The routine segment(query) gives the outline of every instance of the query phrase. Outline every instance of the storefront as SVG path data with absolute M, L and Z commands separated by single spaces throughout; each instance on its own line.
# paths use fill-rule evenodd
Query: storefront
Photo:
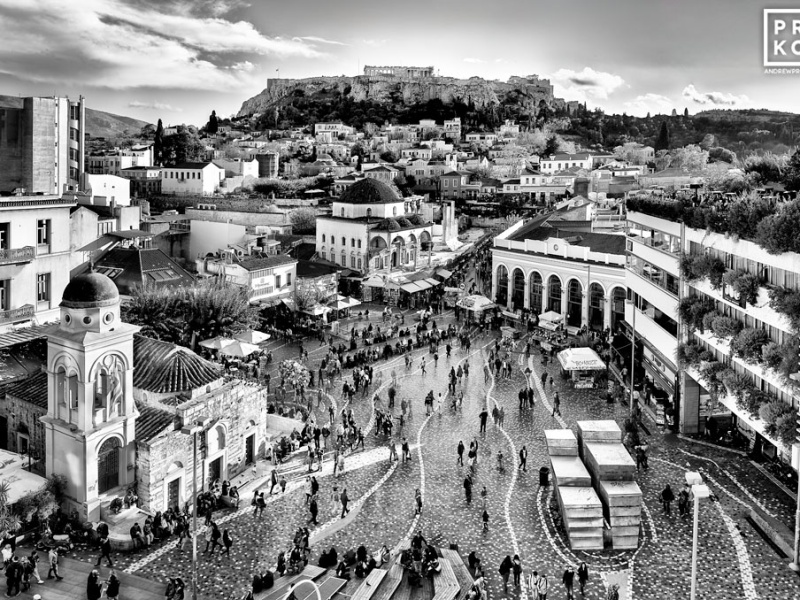
M 644 370 L 647 385 L 643 395 L 642 402 L 645 410 L 649 410 L 658 425 L 673 427 L 677 413 L 676 398 L 676 386 L 677 374 L 667 362 L 655 352 L 645 343 L 643 347 L 641 364 Z
M 575 389 L 591 389 L 596 387 L 600 375 L 606 371 L 606 365 L 602 358 L 591 348 L 581 347 L 583 348 L 570 348 L 559 352 L 557 356 L 561 369 L 562 377 L 571 379 Z

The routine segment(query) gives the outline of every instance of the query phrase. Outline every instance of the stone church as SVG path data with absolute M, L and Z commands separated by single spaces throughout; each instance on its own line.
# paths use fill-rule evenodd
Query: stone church
M 266 389 L 224 375 L 219 366 L 185 348 L 138 335 L 138 327 L 120 321 L 120 297 L 112 279 L 93 271 L 73 278 L 64 291 L 59 328 L 47 338 L 47 361 L 40 372 L 7 388 L 7 410 L 12 413 L 8 431 L 26 431 L 26 443 L 39 450 L 46 475 L 61 474 L 67 478 L 68 510 L 76 509 L 84 520 L 99 521 L 101 509 L 133 487 L 139 495 L 141 508 L 151 512 L 181 505 L 191 498 L 191 478 L 193 463 L 197 460 L 198 492 L 217 478 L 226 479 L 236 475 L 265 452 Z M 196 456 L 192 455 L 192 438 L 180 430 L 201 423 Z

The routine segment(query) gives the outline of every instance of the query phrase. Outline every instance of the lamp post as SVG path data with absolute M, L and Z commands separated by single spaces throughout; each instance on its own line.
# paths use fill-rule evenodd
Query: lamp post
M 691 587 L 690 600 L 695 600 L 696 596 L 697 578 L 698 531 L 699 519 L 699 502 L 701 498 L 708 498 L 710 494 L 708 486 L 702 483 L 702 478 L 700 474 L 696 472 L 686 472 L 686 483 L 691 485 L 692 493 L 694 500 L 693 527 L 692 564 Z
M 207 421 L 198 422 L 180 430 L 182 434 L 192 436 L 192 495 L 193 514 L 192 527 L 192 600 L 197 600 L 197 472 L 197 434 L 204 430 Z

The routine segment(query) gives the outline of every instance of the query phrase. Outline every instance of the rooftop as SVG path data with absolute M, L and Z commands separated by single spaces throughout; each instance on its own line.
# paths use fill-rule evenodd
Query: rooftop
M 238 264 L 247 271 L 256 271 L 258 270 L 272 268 L 283 265 L 298 262 L 294 258 L 284 255 L 277 255 L 261 258 L 251 258 L 242 260 Z
M 160 286 L 183 285 L 190 285 L 194 283 L 194 277 L 158 248 L 151 248 L 143 249 L 135 246 L 114 248 L 100 258 L 95 264 L 95 270 L 106 275 L 113 281 L 120 293 L 129 295 L 135 285 L 156 285 Z M 151 234 L 141 233 L 148 236 Z
M 137 403 L 137 408 L 139 415 L 135 423 L 135 433 L 136 441 L 147 443 L 153 440 L 166 430 L 171 430 L 174 426 L 174 415 L 162 409 L 143 403 Z
M 28 377 L 12 384 L 6 389 L 6 394 L 33 405 L 46 410 L 48 406 L 48 374 L 41 370 Z
M 170 343 L 153 339 L 137 334 L 134 338 L 134 364 L 133 383 L 136 388 L 155 393 L 165 393 L 169 394 L 189 391 L 204 387 L 222 377 L 222 372 L 217 365 L 200 357 L 189 349 Z
M 370 178 L 366 178 L 351 185 L 342 193 L 337 202 L 351 204 L 386 204 L 403 202 L 403 200 L 392 187 L 376 179 Z
M 587 247 L 593 252 L 613 254 L 625 256 L 626 238 L 622 235 L 583 232 L 578 234 L 572 231 L 562 231 L 556 227 L 545 224 L 535 219 L 530 223 L 508 238 L 513 241 L 531 240 L 536 241 L 545 241 L 550 238 L 557 238 L 566 239 L 571 246 Z

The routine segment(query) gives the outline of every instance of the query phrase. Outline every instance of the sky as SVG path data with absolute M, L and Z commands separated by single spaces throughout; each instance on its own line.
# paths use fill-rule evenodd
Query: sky
M 89 107 L 153 122 L 204 124 L 213 109 L 221 116 L 235 115 L 243 101 L 264 89 L 267 79 L 360 74 L 365 65 L 433 66 L 440 75 L 506 80 L 509 76 L 537 74 L 551 80 L 557 97 L 587 102 L 589 107 L 602 107 L 607 113 L 654 114 L 687 109 L 692 113 L 713 108 L 763 108 L 799 111 L 800 74 L 767 74 L 763 65 L 763 9 L 776 7 L 760 0 L 574 0 L 567 2 L 527 0 L 251 0 L 0 0 L 0 95 L 84 96 Z

